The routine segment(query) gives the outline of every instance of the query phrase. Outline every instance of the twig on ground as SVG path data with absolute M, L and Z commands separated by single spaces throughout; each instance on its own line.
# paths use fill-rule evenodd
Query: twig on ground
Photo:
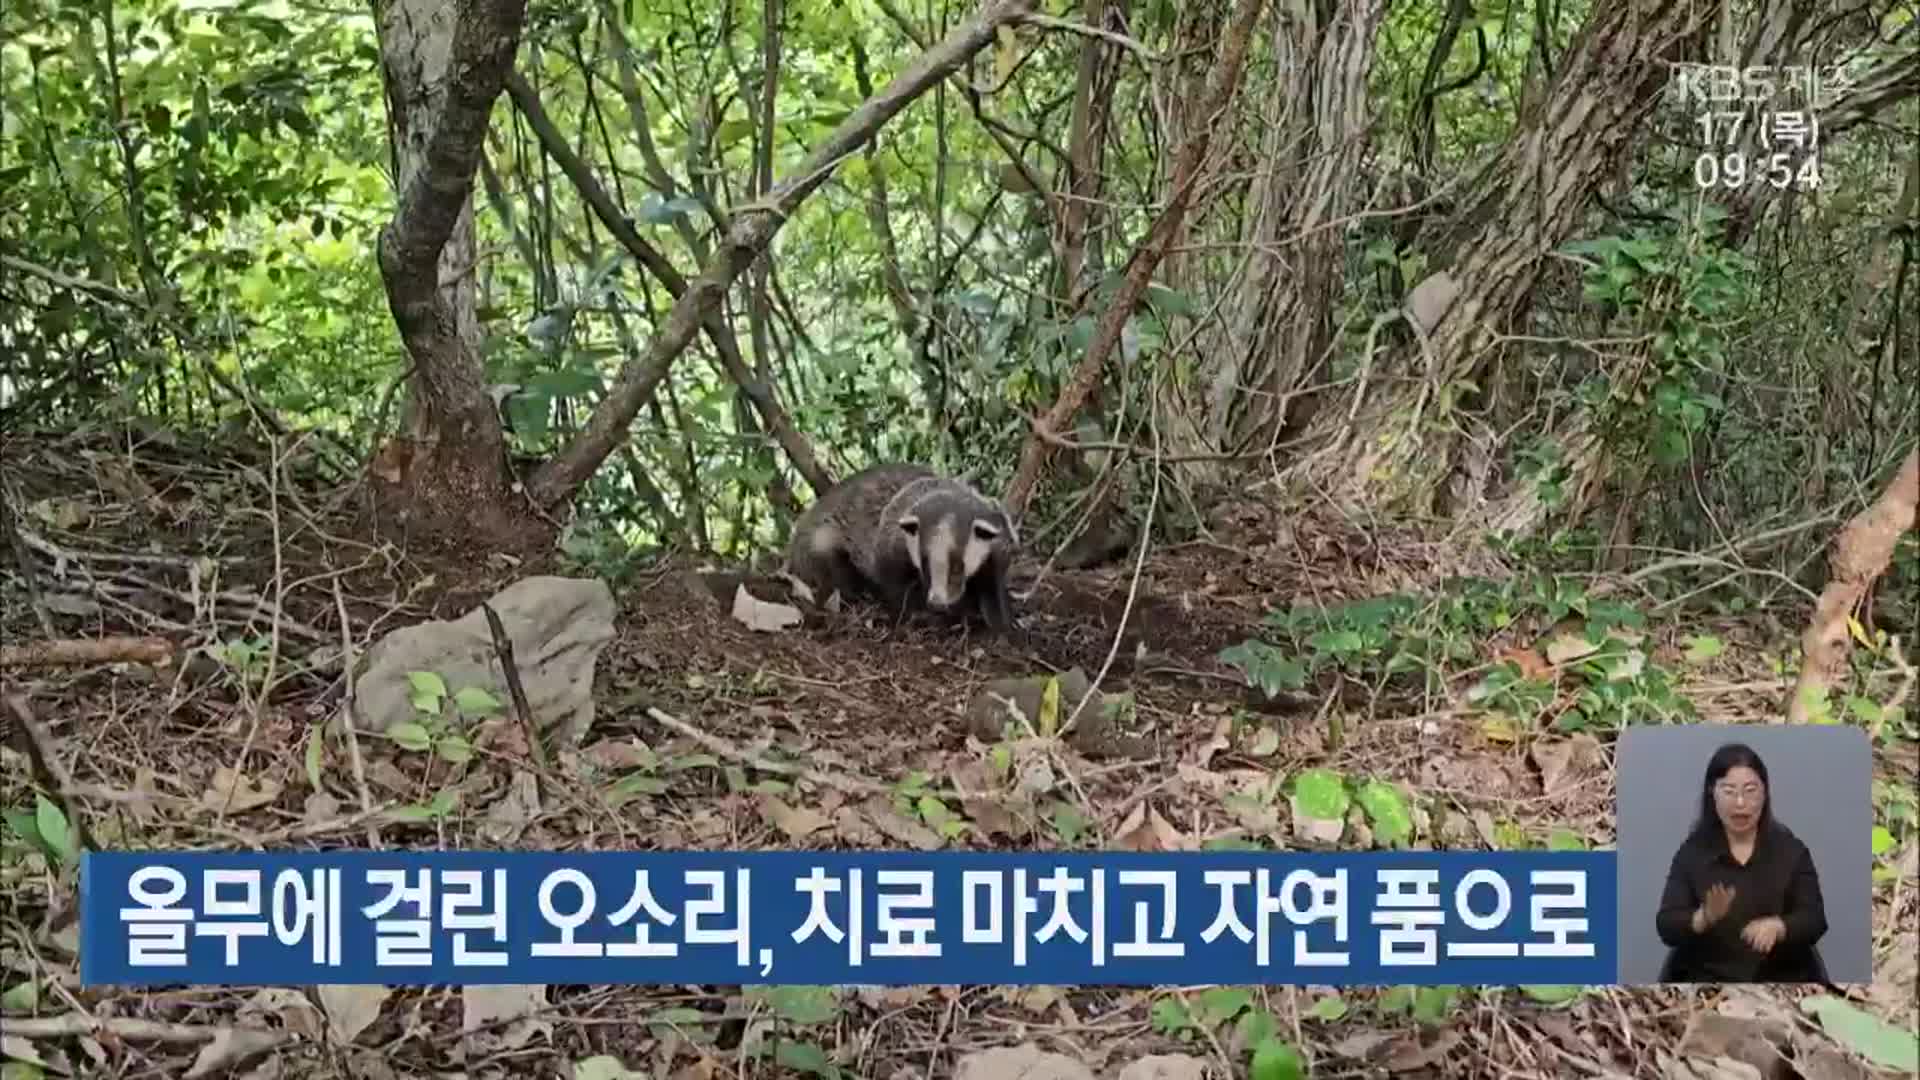
M 174 658 L 174 644 L 166 638 L 114 636 L 94 639 L 63 639 L 20 645 L 0 646 L 0 667 L 57 667 L 126 662 L 139 663 L 155 667 L 167 667 Z
M 195 1044 L 208 1042 L 224 1033 L 243 1032 L 249 1036 L 249 1046 L 256 1040 L 262 1049 L 272 1049 L 298 1037 L 292 1032 L 262 1028 L 170 1023 L 123 1017 L 95 1019 L 77 1013 L 52 1017 L 11 1017 L 7 1023 L 8 1034 L 25 1038 L 54 1038 L 108 1034 L 121 1039 L 147 1040 L 171 1044 Z
M 890 794 L 891 788 L 866 779 L 835 776 L 804 766 L 774 761 L 741 749 L 727 740 L 704 732 L 656 707 L 649 706 L 645 711 L 651 719 L 698 743 L 715 754 L 749 765 L 766 772 L 799 777 L 846 794 L 860 796 Z
M 490 603 L 482 602 L 481 608 L 486 618 L 495 652 L 500 662 L 512 705 L 528 739 L 529 751 L 540 771 L 545 774 L 549 768 L 549 761 L 541 731 L 526 696 L 514 656 L 512 642 L 505 632 L 502 622 Z
M 340 624 L 342 663 L 346 685 L 341 715 L 344 740 L 347 744 L 353 777 L 363 814 L 372 817 L 373 805 L 363 758 L 357 738 L 357 722 L 354 714 L 357 658 L 352 627 L 339 577 L 334 577 L 331 582 L 334 600 Z M 371 849 L 378 850 L 382 847 L 378 823 L 370 821 L 368 825 L 368 841 Z

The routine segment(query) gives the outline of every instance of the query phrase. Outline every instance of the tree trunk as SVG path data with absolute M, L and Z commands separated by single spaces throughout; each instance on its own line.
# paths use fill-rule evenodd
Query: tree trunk
M 1485 365 L 1499 331 L 1535 285 L 1544 257 L 1574 232 L 1593 192 L 1604 183 L 1670 77 L 1665 63 L 1708 27 L 1713 8 L 1686 0 L 1627 0 L 1597 8 L 1560 68 L 1541 108 L 1524 117 L 1512 138 L 1472 183 L 1462 208 L 1436 237 L 1434 266 L 1445 271 L 1458 292 L 1430 326 L 1417 327 L 1416 340 L 1374 371 L 1403 378 L 1358 386 L 1359 409 L 1323 408 L 1312 429 L 1321 448 L 1304 465 L 1335 501 L 1363 512 L 1402 504 L 1417 514 L 1433 513 L 1456 461 L 1454 400 Z
M 1361 208 L 1355 182 L 1369 146 L 1369 84 L 1377 30 L 1388 0 L 1342 0 L 1324 25 L 1314 19 L 1320 5 L 1283 5 L 1277 13 L 1274 40 L 1277 71 L 1260 159 L 1266 166 L 1253 184 L 1247 246 L 1253 254 L 1240 288 L 1226 303 L 1232 332 L 1212 379 L 1207 410 L 1210 442 L 1225 449 L 1263 432 L 1275 433 L 1289 425 L 1288 399 L 1325 370 L 1336 331 L 1331 317 L 1345 276 L 1346 230 L 1338 223 Z
M 676 300 L 664 324 L 656 328 L 644 354 L 626 361 L 606 396 L 596 405 L 583 430 L 563 451 L 536 471 L 526 488 L 540 506 L 552 508 L 568 500 L 620 443 L 631 421 L 708 318 L 737 277 L 764 251 L 780 227 L 809 195 L 827 180 L 838 163 L 866 143 L 887 121 L 993 41 L 997 30 L 1031 12 L 1034 0 L 987 0 L 979 10 L 904 68 L 885 89 L 849 114 L 798 167 L 797 172 L 755 203 L 737 208 L 723 241 L 697 279 Z
M 392 316 L 413 363 L 404 431 L 381 451 L 377 488 L 398 518 L 416 536 L 515 545 L 527 537 L 528 522 L 511 497 L 499 414 L 487 389 L 480 359 L 471 193 L 490 116 L 521 37 L 525 0 L 479 0 L 454 6 L 421 0 L 390 0 L 376 11 L 398 195 L 395 215 L 379 236 L 379 262 Z
M 1855 516 L 1836 538 L 1832 550 L 1829 582 L 1820 597 L 1802 640 L 1803 656 L 1801 671 L 1785 717 L 1788 723 L 1805 723 L 1825 699 L 1829 689 L 1845 677 L 1850 648 L 1852 613 L 1887 567 L 1901 535 L 1916 526 L 1916 504 L 1920 504 L 1920 448 L 1909 452 L 1896 476 L 1874 504 Z

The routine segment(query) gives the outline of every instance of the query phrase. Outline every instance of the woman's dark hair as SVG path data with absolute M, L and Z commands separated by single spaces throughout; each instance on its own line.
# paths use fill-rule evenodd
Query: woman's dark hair
M 1736 767 L 1745 766 L 1757 774 L 1763 786 L 1762 802 L 1758 823 L 1759 829 L 1766 830 L 1773 823 L 1770 777 L 1764 762 L 1755 751 L 1744 743 L 1733 742 L 1721 745 L 1710 758 L 1705 769 L 1700 796 L 1700 812 L 1693 830 L 1696 836 L 1721 826 L 1715 808 L 1713 788 L 1726 774 Z

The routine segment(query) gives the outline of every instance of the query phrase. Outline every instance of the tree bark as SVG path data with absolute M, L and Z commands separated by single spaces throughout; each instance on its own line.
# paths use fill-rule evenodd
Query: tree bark
M 994 40 L 996 30 L 1031 12 L 1034 0 L 988 0 L 974 15 L 959 24 L 942 41 L 916 58 L 880 93 L 852 112 L 801 165 L 796 174 L 779 184 L 765 198 L 736 209 L 726 237 L 699 276 L 676 301 L 664 325 L 655 332 L 644 355 L 629 359 L 589 418 L 583 431 L 558 455 L 535 472 L 527 489 L 539 504 L 550 509 L 568 500 L 617 446 L 634 417 L 738 277 L 767 246 L 780 227 L 845 157 L 855 152 L 892 117 Z
M 1271 100 L 1279 115 L 1269 115 L 1261 160 L 1266 164 L 1249 197 L 1253 208 L 1246 239 L 1254 253 L 1242 285 L 1229 302 L 1233 331 L 1209 390 L 1208 433 L 1214 446 L 1236 445 L 1261 431 L 1277 432 L 1289 424 L 1288 399 L 1326 367 L 1334 335 L 1332 315 L 1345 275 L 1346 231 L 1338 223 L 1358 210 L 1354 182 L 1368 149 L 1369 84 L 1377 30 L 1388 0 L 1343 0 L 1325 25 L 1313 20 L 1316 4 L 1283 11 L 1276 27 L 1277 74 Z M 1266 393 L 1249 397 L 1239 392 L 1243 385 Z M 1235 402 L 1246 404 L 1236 419 Z
M 1321 409 L 1313 428 L 1321 448 L 1305 466 L 1334 501 L 1363 512 L 1402 504 L 1416 513 L 1432 513 L 1455 462 L 1456 440 L 1446 432 L 1454 399 L 1485 363 L 1495 335 L 1534 287 L 1544 258 L 1573 232 L 1593 192 L 1607 179 L 1669 78 L 1668 61 L 1710 25 L 1712 7 L 1687 0 L 1625 0 L 1597 8 L 1560 68 L 1541 108 L 1524 117 L 1515 135 L 1475 179 L 1469 197 L 1437 239 L 1434 266 L 1447 271 L 1458 292 L 1432 325 L 1422 327 L 1415 343 L 1378 368 L 1407 377 L 1383 386 L 1360 386 L 1361 409 Z
M 1802 639 L 1803 659 L 1800 674 L 1786 713 L 1786 723 L 1805 723 L 1829 690 L 1845 676 L 1850 649 L 1852 613 L 1887 567 L 1901 535 L 1916 526 L 1916 504 L 1920 504 L 1920 448 L 1908 452 L 1899 471 L 1875 503 L 1855 516 L 1835 539 L 1830 562 L 1830 577 Z
M 406 431 L 383 449 L 381 478 L 410 532 L 470 540 L 477 534 L 509 545 L 524 537 L 529 522 L 512 500 L 506 468 L 504 434 L 480 364 L 471 194 L 489 117 L 521 38 L 525 0 L 480 0 L 454 5 L 424 0 L 390 0 L 376 12 L 399 197 L 394 216 L 379 236 L 378 255 L 389 306 L 413 364 Z
M 1265 0 L 1236 0 L 1204 95 L 1200 122 L 1194 125 L 1177 156 L 1167 204 L 1126 266 L 1123 280 L 1099 320 L 1085 355 L 1076 365 L 1052 408 L 1037 422 L 1040 429 L 1029 434 L 1004 500 L 1008 511 L 1016 520 L 1021 517 L 1055 448 L 1045 435 L 1064 431 L 1100 377 L 1101 370 L 1175 236 L 1179 234 L 1216 129 L 1223 124 L 1239 81 L 1253 28 Z

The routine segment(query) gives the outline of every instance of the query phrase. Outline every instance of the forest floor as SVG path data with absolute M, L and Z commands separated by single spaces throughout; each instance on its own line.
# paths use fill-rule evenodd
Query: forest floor
M 122 431 L 5 436 L 6 480 L 44 600 L 63 638 L 155 633 L 195 652 L 156 672 L 135 664 L 7 671 L 7 694 L 21 696 L 71 773 L 70 794 L 100 845 L 150 847 L 490 847 L 503 834 L 519 849 L 993 848 L 1192 849 L 1238 843 L 1303 846 L 1284 785 L 1310 768 L 1399 786 L 1421 842 L 1453 848 L 1613 843 L 1612 729 L 1566 724 L 1581 687 L 1567 674 L 1524 722 L 1479 708 L 1467 693 L 1503 658 L 1534 665 L 1558 614 L 1427 625 L 1451 657 L 1439 686 L 1413 694 L 1328 665 L 1271 701 L 1219 654 L 1263 633 L 1270 610 L 1396 594 L 1426 596 L 1450 578 L 1511 574 L 1472 548 L 1244 503 L 1214 521 L 1214 537 L 1096 570 L 1024 575 L 1024 638 L 995 640 L 847 615 L 770 632 L 729 617 L 731 591 L 676 564 L 633 568 L 614 578 L 616 634 L 597 664 L 593 729 L 531 789 L 507 738 L 457 768 L 370 737 L 359 740 L 377 814 L 364 813 L 337 741 L 310 768 L 309 733 L 337 708 L 344 681 L 325 665 L 404 624 L 459 617 L 515 578 L 592 569 L 407 552 L 355 532 L 350 501 L 302 480 L 273 482 L 265 459 Z M 972 1055 L 999 1046 L 1065 1054 L 1105 1078 L 1148 1055 L 1166 1055 L 1126 1077 L 1247 1076 L 1250 1041 L 1272 1032 L 1308 1059 L 1312 1076 L 1866 1076 L 1858 1035 L 1837 1040 L 1795 1003 L 1816 989 L 1470 989 L 1450 994 L 1297 988 L 908 987 L 783 994 L 701 986 L 509 988 L 508 993 L 399 988 L 121 990 L 79 986 L 74 870 L 10 833 L 0 864 L 7 1054 L 38 1056 L 54 1075 L 757 1077 L 827 1075 L 893 1078 L 1016 1075 Z M 1795 626 L 1751 618 L 1650 622 L 1632 636 L 1645 659 L 1709 723 L 1768 723 L 1791 683 L 1775 664 L 1792 650 Z M 1131 694 L 1122 746 L 1029 738 L 1013 752 L 1048 764 L 1049 789 L 1012 791 L 987 763 L 995 735 L 968 724 L 966 706 L 986 681 L 1077 668 L 1107 691 Z M 1915 1027 L 1916 843 L 1909 839 L 1875 878 L 1875 982 L 1847 989 L 1851 1001 L 1903 1030 Z M 1732 1064 L 1752 1050 L 1706 1020 L 1752 1022 L 1795 1058 L 1791 1075 Z M 1876 774 L 1911 801 L 1915 744 L 1895 738 L 1876 744 Z M 0 800 L 10 817 L 35 807 L 23 759 L 10 735 Z M 0 628 L 9 643 L 41 638 L 36 612 L 9 586 Z M 438 822 L 391 815 L 451 782 L 462 797 Z M 1372 842 L 1359 810 L 1342 844 Z M 203 648 L 239 641 L 253 649 L 210 660 Z M 1690 1074 L 1678 1060 L 1682 1039 L 1704 1064 Z

